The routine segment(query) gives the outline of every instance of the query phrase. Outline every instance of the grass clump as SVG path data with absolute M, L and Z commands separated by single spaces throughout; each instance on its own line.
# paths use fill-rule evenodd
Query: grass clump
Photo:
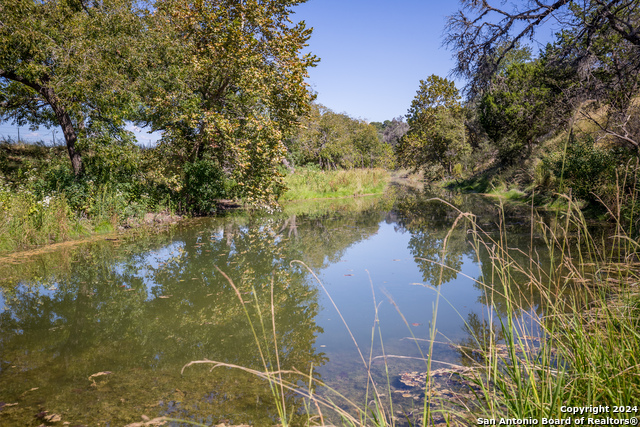
M 281 200 L 295 200 L 321 198 L 335 198 L 382 193 L 390 178 L 389 173 L 382 169 L 351 169 L 331 171 L 322 171 L 316 168 L 307 167 L 298 169 L 285 177 L 285 184 L 288 190 L 281 196 Z
M 32 193 L 24 191 L 18 192 L 11 191 L 7 186 L 0 183 L 0 213 L 2 217 L 0 221 L 0 252 L 33 245 L 40 245 L 63 240 L 88 232 L 88 223 L 74 216 L 64 195 L 57 195 L 47 196 L 38 200 Z

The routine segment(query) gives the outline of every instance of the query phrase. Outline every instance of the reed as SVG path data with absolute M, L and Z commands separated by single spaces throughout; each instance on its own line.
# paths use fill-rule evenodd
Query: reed
M 480 365 L 482 374 L 470 378 L 480 389 L 476 409 L 479 418 L 491 419 L 512 418 L 524 420 L 560 419 L 575 418 L 566 408 L 604 406 L 613 411 L 604 415 L 614 419 L 627 420 L 639 411 L 637 398 L 640 394 L 640 302 L 638 285 L 639 265 L 636 261 L 638 254 L 638 244 L 632 237 L 632 228 L 625 229 L 622 215 L 623 189 L 630 188 L 631 197 L 635 197 L 637 190 L 634 181 L 632 186 L 618 185 L 617 204 L 609 210 L 615 224 L 615 232 L 601 241 L 592 235 L 587 222 L 575 201 L 569 196 L 564 195 L 567 207 L 551 228 L 539 220 L 553 262 L 545 267 L 531 250 L 525 258 L 529 262 L 523 262 L 509 246 L 503 229 L 496 238 L 478 228 L 474 235 L 478 249 L 491 253 L 491 275 L 483 280 L 489 295 L 498 290 L 506 300 L 508 316 L 498 317 L 499 329 L 487 337 L 475 337 L 481 345 L 488 340 Z M 518 304 L 522 297 L 515 292 L 516 286 L 511 286 L 516 280 L 525 281 L 540 294 L 544 311 L 543 316 L 524 316 Z M 531 337 L 527 323 L 539 331 L 539 337 Z M 634 412 L 612 412 L 620 406 L 628 407 Z M 603 418 L 603 415 L 587 414 L 587 418 Z M 498 344 L 501 339 L 506 347 L 500 348 Z
M 607 417 L 624 422 L 638 415 L 640 390 L 640 246 L 635 238 L 634 212 L 624 214 L 623 206 L 635 206 L 637 171 L 632 170 L 618 181 L 617 205 L 609 208 L 615 230 L 606 237 L 594 236 L 576 201 L 570 195 L 562 195 L 567 208 L 549 225 L 539 219 L 531 208 L 531 242 L 536 235 L 544 238 L 552 262 L 544 263 L 532 246 L 528 252 L 510 248 L 502 213 L 498 232 L 483 230 L 473 215 L 460 211 L 451 229 L 466 227 L 478 258 L 488 263 L 481 278 L 473 278 L 484 290 L 487 323 L 482 330 L 475 330 L 464 320 L 472 338 L 467 345 L 459 345 L 460 353 L 467 358 L 465 368 L 456 371 L 469 385 L 474 399 L 458 400 L 437 396 L 432 391 L 433 346 L 438 343 L 437 316 L 439 304 L 451 304 L 440 293 L 437 282 L 429 286 L 437 293 L 430 330 L 428 351 L 420 356 L 426 367 L 423 405 L 419 413 L 407 417 L 406 423 L 413 426 L 434 424 L 436 414 L 448 425 L 478 425 L 486 420 L 517 419 L 526 424 L 541 424 L 542 420 L 564 420 L 584 417 L 600 420 Z M 281 425 L 328 425 L 330 413 L 336 415 L 344 426 L 397 426 L 399 421 L 394 415 L 389 368 L 394 359 L 404 356 L 386 354 L 377 311 L 378 304 L 372 281 L 372 302 L 376 308 L 371 335 L 371 349 L 377 335 L 380 339 L 387 384 L 377 384 L 371 373 L 373 354 L 363 352 L 343 318 L 347 332 L 352 338 L 367 376 L 364 402 L 354 402 L 313 377 L 313 366 L 309 372 L 282 369 L 274 342 L 276 310 L 271 300 L 270 312 L 258 311 L 258 322 L 250 316 L 241 294 L 226 275 L 243 307 L 263 361 L 261 370 L 208 360 L 194 361 L 186 366 L 204 363 L 217 367 L 230 367 L 249 372 L 269 382 Z M 284 398 L 287 392 L 304 397 L 307 416 L 304 421 L 294 420 Z M 539 295 L 540 315 L 525 310 L 520 303 L 527 297 L 515 283 L 525 283 Z M 571 408 L 590 408 L 609 407 L 606 413 L 573 414 Z M 443 240 L 441 261 L 430 261 L 440 265 L 440 282 L 446 266 L 443 261 L 447 253 L 447 237 Z M 507 308 L 501 315 L 494 304 L 498 297 Z M 324 286 L 312 270 L 298 260 L 303 265 L 326 293 Z M 319 395 L 314 391 L 319 385 L 327 391 Z M 340 309 L 326 294 L 341 318 Z M 403 310 L 392 302 L 401 316 Z M 409 332 L 412 328 L 402 316 Z M 253 302 L 259 311 L 257 299 Z

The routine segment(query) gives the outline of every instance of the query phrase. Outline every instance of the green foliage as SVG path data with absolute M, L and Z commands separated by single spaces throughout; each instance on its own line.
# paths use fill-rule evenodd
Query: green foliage
M 9 119 L 20 125 L 61 125 L 76 178 L 85 173 L 80 154 L 91 157 L 87 172 L 95 182 L 140 180 L 138 160 L 131 156 L 132 137 L 123 129 L 127 120 L 151 125 L 153 130 L 164 130 L 162 143 L 169 165 L 167 185 L 173 185 L 184 164 L 206 158 L 215 159 L 228 179 L 238 181 L 237 195 L 250 203 L 274 203 L 281 188 L 282 176 L 277 172 L 286 152 L 283 140 L 296 129 L 299 117 L 305 115 L 313 97 L 304 81 L 308 69 L 318 61 L 313 55 L 301 53 L 312 32 L 303 23 L 291 23 L 292 8 L 302 0 L 274 0 L 245 3 L 229 0 L 218 2 L 108 0 L 88 3 L 69 1 L 0 0 L 0 15 L 4 16 L 0 30 L 0 119 Z M 176 197 L 180 189 L 172 188 L 167 194 Z
M 536 203 L 549 204 L 554 193 L 572 190 L 573 195 L 587 202 L 584 206 L 605 208 L 611 207 L 615 201 L 615 182 L 618 165 L 625 162 L 632 151 L 621 147 L 632 148 L 633 144 L 628 141 L 622 145 L 620 139 L 625 135 L 633 140 L 633 131 L 640 116 L 634 108 L 626 108 L 625 130 L 620 129 L 619 134 L 608 126 L 615 123 L 615 110 L 606 102 L 576 98 L 577 94 L 582 93 L 590 99 L 602 95 L 594 85 L 593 92 L 585 93 L 579 70 L 568 52 L 571 47 L 572 33 L 565 31 L 554 45 L 548 45 L 539 58 L 530 61 L 520 48 L 508 52 L 485 88 L 475 99 L 473 116 L 478 118 L 470 123 L 475 135 L 474 152 L 464 160 L 476 159 L 475 164 L 482 164 L 485 174 L 494 175 L 509 188 L 515 187 L 528 193 L 536 189 Z M 571 141 L 564 150 L 567 139 Z M 607 207 L 601 206 L 602 201 Z
M 463 166 L 459 163 L 458 163 L 454 165 L 453 172 L 452 172 L 454 177 L 457 178 L 461 178 L 463 175 Z
M 391 168 L 395 165 L 391 146 L 382 141 L 374 124 L 370 124 L 360 120 L 354 119 L 345 114 L 336 113 L 319 104 L 311 104 L 311 114 L 301 120 L 299 131 L 287 140 L 288 156 L 295 165 L 301 166 L 316 164 L 322 169 L 349 168 L 358 167 Z
M 86 153 L 85 166 L 85 174 L 99 184 L 114 183 L 133 183 L 140 180 L 140 173 L 142 166 L 141 150 L 136 146 L 134 136 L 126 133 L 124 139 L 116 139 L 111 135 L 102 133 L 82 142 L 81 146 Z
M 521 168 L 521 175 L 529 175 L 537 186 L 548 192 L 565 190 L 557 186 L 557 165 L 565 150 L 552 140 L 580 131 L 616 150 L 610 152 L 611 163 L 624 163 L 629 152 L 637 158 L 640 151 L 640 111 L 638 107 L 640 50 L 640 41 L 635 30 L 640 22 L 639 1 L 635 0 L 622 3 L 606 2 L 541 1 L 524 5 L 490 5 L 486 2 L 463 0 L 459 12 L 448 21 L 447 44 L 456 50 L 457 63 L 454 73 L 468 79 L 467 91 L 481 127 L 474 133 L 482 139 L 487 139 L 496 151 L 495 166 L 502 168 Z M 569 150 L 564 176 L 570 181 L 575 194 L 584 199 L 594 200 L 593 192 L 601 197 L 610 193 L 605 187 L 613 185 L 611 167 L 605 166 L 602 173 L 589 165 L 600 165 L 599 152 L 573 148 Z M 567 24 L 555 36 L 555 42 L 544 47 L 538 58 L 532 59 L 530 48 L 520 43 L 532 37 L 539 25 L 551 16 Z M 538 157 L 543 151 L 552 152 L 545 163 L 556 163 L 556 172 L 550 174 L 548 168 L 541 166 Z M 610 206 L 613 200 L 602 199 Z
M 408 112 L 408 121 L 409 129 L 396 148 L 399 161 L 401 165 L 415 169 L 424 169 L 426 178 L 431 180 L 442 178 L 445 173 L 452 174 L 454 165 L 470 152 L 471 148 L 467 141 L 466 130 L 464 123 L 463 109 L 460 103 L 460 95 L 453 82 L 435 75 L 430 75 L 426 81 L 421 80 L 419 89 Z
M 140 120 L 164 131 L 161 144 L 177 167 L 205 158 L 215 159 L 228 178 L 238 183 L 236 194 L 251 204 L 274 203 L 280 190 L 282 177 L 278 170 L 285 157 L 286 149 L 283 141 L 298 126 L 298 118 L 307 114 L 309 103 L 313 98 L 304 80 L 307 76 L 307 68 L 318 62 L 314 55 L 301 53 L 312 32 L 303 22 L 293 24 L 291 7 L 300 4 L 301 0 L 274 0 L 245 3 L 229 0 L 193 3 L 185 0 L 158 0 L 155 4 L 156 12 L 153 17 L 148 61 L 153 64 L 142 90 L 149 102 L 141 109 Z
M 13 189 L 4 181 L 0 181 L 0 236 L 0 251 L 14 250 L 23 247 L 46 244 L 66 239 L 84 231 L 83 223 L 74 217 L 64 195 L 48 196 L 38 200 L 33 193 L 26 191 L 17 191 Z
M 497 148 L 499 161 L 506 164 L 514 163 L 529 155 L 540 137 L 554 131 L 570 112 L 567 106 L 562 101 L 562 89 L 569 84 L 569 80 L 554 78 L 543 59 L 530 62 L 521 62 L 515 61 L 504 67 L 503 71 L 494 76 L 489 89 L 481 97 L 478 106 L 479 122 L 495 147 Z
M 556 152 L 543 159 L 543 166 L 549 169 L 557 181 L 561 183 L 560 190 L 570 188 L 573 195 L 589 202 L 593 203 L 608 190 L 607 185 L 615 182 L 615 178 L 617 165 L 615 152 L 595 144 L 591 137 L 581 140 L 571 140 L 567 145 L 565 154 Z
M 216 200 L 225 198 L 227 194 L 227 189 L 225 185 L 226 179 L 223 172 L 215 161 L 211 160 L 199 160 L 194 162 L 185 163 L 184 168 L 184 189 L 188 204 L 197 214 L 207 214 L 216 211 Z
M 180 194 L 158 184 L 155 178 L 161 168 L 154 169 L 155 163 L 151 161 L 155 155 L 134 145 L 120 144 L 95 145 L 85 158 L 86 170 L 81 179 L 75 176 L 67 161 L 59 154 L 63 147 L 49 147 L 39 144 L 29 145 L 4 142 L 0 144 L 0 152 L 7 161 L 0 163 L 0 182 L 2 186 L 2 203 L 4 211 L 11 212 L 0 227 L 0 238 L 3 251 L 65 240 L 78 235 L 92 232 L 111 231 L 119 227 L 129 227 L 142 223 L 146 213 L 174 209 Z
M 27 194 L 25 205 L 33 207 L 37 201 L 60 195 L 77 218 L 88 218 L 97 230 L 134 225 L 146 212 L 166 208 L 206 214 L 213 210 L 217 197 L 237 197 L 251 204 L 274 204 L 284 189 L 280 169 L 286 150 L 283 140 L 297 128 L 299 117 L 305 115 L 313 97 L 304 81 L 308 68 L 318 61 L 313 55 L 301 52 L 312 32 L 302 23 L 292 24 L 290 7 L 300 4 L 300 0 L 274 0 L 248 4 L 232 1 L 195 3 L 179 0 L 158 0 L 152 4 L 126 0 L 110 0 L 88 4 L 53 0 L 41 2 L 0 0 L 0 11 L 3 18 L 0 35 L 0 117 L 24 125 L 61 125 L 72 162 L 71 171 L 54 157 L 65 151 L 44 149 L 46 161 L 29 157 L 11 165 L 4 156 L 0 160 L 9 185 Z M 154 150 L 141 150 L 124 126 L 131 119 L 164 131 L 162 140 Z M 369 147 L 371 134 L 362 133 L 357 146 Z
M 144 4 L 131 0 L 109 0 L 88 3 L 68 1 L 1 0 L 0 14 L 3 18 L 0 28 L 0 119 L 10 120 L 20 125 L 61 126 L 75 175 L 81 175 L 82 167 L 77 141 L 90 137 L 96 132 L 106 132 L 114 136 L 123 130 L 126 116 L 136 108 L 137 97 L 130 84 L 143 69 L 136 63 L 143 26 L 142 21 Z

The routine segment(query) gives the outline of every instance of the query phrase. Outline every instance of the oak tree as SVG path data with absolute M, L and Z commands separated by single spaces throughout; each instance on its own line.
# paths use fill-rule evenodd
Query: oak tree
M 308 113 L 308 106 L 313 97 L 304 80 L 307 76 L 307 69 L 315 65 L 317 58 L 303 50 L 312 32 L 304 22 L 292 23 L 292 8 L 305 0 L 195 0 L 158 0 L 155 4 L 153 38 L 156 66 L 149 73 L 144 93 L 147 101 L 140 121 L 152 124 L 153 128 L 163 131 L 162 143 L 178 165 L 205 159 L 215 164 L 236 187 L 236 194 L 250 203 L 274 202 L 282 188 L 279 170 L 286 152 L 283 141 L 298 126 L 298 118 Z
M 142 3 L 131 0 L 107 0 L 92 2 L 81 0 L 0 0 L 0 119 L 13 121 L 19 125 L 46 126 L 61 126 L 74 174 L 79 177 L 83 169 L 78 141 L 94 133 L 108 133 L 116 136 L 122 133 L 126 113 L 134 102 L 129 86 L 137 73 L 137 68 L 131 58 L 142 28 L 142 11 L 137 7 Z

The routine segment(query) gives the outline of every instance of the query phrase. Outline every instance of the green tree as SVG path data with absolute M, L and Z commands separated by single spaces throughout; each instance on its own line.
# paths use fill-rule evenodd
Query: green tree
M 162 143 L 178 166 L 207 157 L 215 160 L 228 179 L 236 183 L 235 194 L 249 202 L 274 202 L 282 188 L 278 167 L 283 162 L 286 151 L 283 141 L 297 126 L 299 117 L 308 114 L 308 106 L 313 97 L 304 81 L 308 68 L 317 62 L 316 56 L 301 53 L 311 33 L 304 23 L 291 24 L 291 8 L 304 0 L 277 0 L 240 2 L 231 0 L 215 1 L 158 0 L 155 5 L 153 36 L 149 39 L 156 46 L 149 61 L 155 65 L 147 78 L 143 92 L 149 101 L 141 115 L 141 122 L 152 124 L 154 129 L 163 131 Z
M 492 5 L 490 1 L 462 0 L 460 10 L 448 19 L 446 44 L 454 50 L 457 61 L 454 73 L 468 79 L 467 91 L 471 98 L 483 95 L 493 84 L 494 77 L 526 38 L 532 38 L 540 25 L 552 17 L 563 24 L 563 29 L 557 36 L 557 43 L 545 52 L 546 60 L 542 75 L 559 70 L 572 72 L 573 87 L 564 93 L 566 100 L 581 117 L 589 121 L 618 145 L 640 154 L 640 110 L 635 102 L 640 88 L 640 32 L 640 0 L 585 0 L 581 1 L 561 0 L 549 0 L 515 3 L 510 6 Z
M 425 80 L 420 80 L 420 87 L 412 103 L 407 115 L 409 129 L 402 139 L 397 147 L 398 160 L 402 165 L 416 169 L 432 170 L 435 166 L 437 175 L 441 175 L 445 171 L 452 173 L 454 164 L 471 148 L 466 141 L 466 131 L 463 118 L 463 108 L 460 102 L 460 95 L 453 82 L 435 75 L 431 75 Z
M 138 7 L 140 2 L 129 0 L 106 0 L 98 2 L 85 2 L 77 0 L 0 0 L 0 120 L 11 120 L 19 125 L 46 126 L 60 125 L 74 173 L 77 177 L 84 171 L 78 142 L 84 138 L 108 134 L 116 138 L 125 138 L 124 119 L 136 101 L 129 88 L 131 81 L 137 77 L 138 69 L 132 61 L 142 29 L 142 12 Z
M 404 121 L 402 116 L 389 120 L 385 120 L 381 127 L 380 132 L 381 132 L 383 141 L 393 147 L 395 147 L 406 133 L 409 129 L 409 125 Z
M 327 108 L 322 115 L 318 126 L 317 143 L 316 145 L 320 167 L 327 168 L 334 168 L 343 167 L 350 168 L 354 166 L 357 154 L 354 147 L 350 142 L 351 133 L 353 128 L 350 117 L 345 114 L 336 113 Z
M 296 164 L 303 165 L 312 163 L 317 164 L 322 168 L 386 167 L 393 167 L 393 154 L 391 148 L 379 138 L 375 125 L 361 120 L 354 119 L 343 113 L 337 113 L 319 104 L 311 104 L 311 115 L 302 119 L 298 132 L 288 139 L 287 144 L 289 156 Z
M 522 55 L 519 60 L 510 61 L 494 75 L 488 88 L 481 96 L 477 105 L 479 122 L 489 138 L 498 151 L 498 159 L 503 163 L 513 163 L 529 155 L 539 139 L 550 132 L 561 128 L 571 111 L 571 105 L 566 102 L 565 92 L 571 84 L 571 77 L 547 66 L 547 61 L 545 57 L 532 61 L 525 61 Z

